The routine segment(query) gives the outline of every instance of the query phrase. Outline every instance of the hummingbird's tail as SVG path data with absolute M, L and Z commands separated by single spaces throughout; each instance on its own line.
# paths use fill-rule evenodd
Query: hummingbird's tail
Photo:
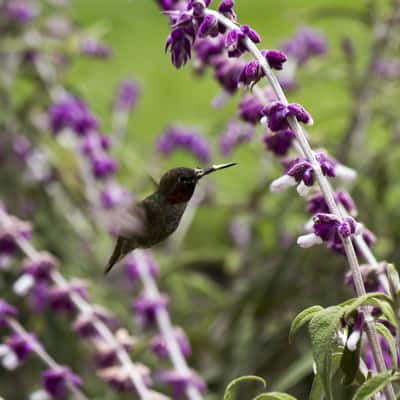
M 124 250 L 125 241 L 123 238 L 119 237 L 117 240 L 114 250 L 109 260 L 106 268 L 103 274 L 107 274 L 112 268 L 126 253 Z

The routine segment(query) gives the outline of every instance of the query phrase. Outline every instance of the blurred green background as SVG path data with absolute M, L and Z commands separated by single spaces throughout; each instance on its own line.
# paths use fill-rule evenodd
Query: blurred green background
M 160 287 L 171 296 L 171 313 L 174 322 L 186 329 L 193 345 L 193 355 L 188 362 L 208 381 L 210 399 L 221 398 L 225 386 L 233 378 L 247 373 L 266 377 L 270 389 L 288 391 L 302 399 L 306 398 L 312 381 L 312 369 L 309 343 L 305 331 L 290 347 L 287 340 L 288 327 L 292 318 L 304 308 L 313 304 L 332 305 L 352 296 L 351 289 L 343 287 L 343 277 L 347 267 L 345 261 L 322 248 L 304 250 L 296 247 L 295 242 L 307 219 L 303 201 L 291 191 L 276 196 L 266 192 L 255 208 L 247 203 L 256 188 L 265 187 L 282 172 L 277 160 L 265 152 L 259 131 L 253 141 L 238 148 L 229 160 L 239 162 L 238 167 L 210 178 L 213 194 L 211 203 L 200 206 L 181 247 L 173 251 L 167 244 L 155 250 L 155 254 L 162 268 Z M 126 77 L 137 79 L 142 87 L 139 103 L 130 120 L 128 134 L 116 153 L 120 166 L 117 179 L 140 198 L 149 193 L 151 187 L 146 178 L 147 170 L 159 177 L 168 168 L 182 165 L 195 167 L 198 163 L 189 155 L 180 152 L 162 160 L 155 149 L 156 138 L 168 124 L 178 123 L 196 127 L 203 131 L 213 145 L 213 163 L 223 162 L 218 150 L 218 137 L 228 119 L 236 114 L 238 95 L 231 99 L 222 110 L 214 110 L 210 102 L 221 91 L 209 72 L 197 78 L 189 65 L 181 70 L 175 70 L 163 49 L 169 31 L 167 21 L 154 2 L 147 0 L 74 0 L 72 4 L 72 16 L 85 30 L 95 24 L 105 30 L 104 41 L 112 47 L 112 58 L 104 62 L 82 58 L 75 60 L 65 76 L 66 84 L 84 97 L 102 122 L 102 130 L 107 133 L 111 128 L 110 108 L 116 84 Z M 298 72 L 299 89 L 289 95 L 289 100 L 303 104 L 313 116 L 316 125 L 309 130 L 314 147 L 326 147 L 339 159 L 338 147 L 352 111 L 353 102 L 349 92 L 350 82 L 341 45 L 344 36 L 351 38 L 356 50 L 355 74 L 360 73 L 366 66 L 372 32 L 366 21 L 374 3 L 376 18 L 385 13 L 389 2 L 323 0 L 301 1 L 237 0 L 236 10 L 241 23 L 248 23 L 262 35 L 262 48 L 276 48 L 301 26 L 308 25 L 321 31 L 328 41 L 328 52 L 324 57 L 313 60 Z M 393 146 L 393 132 L 380 112 L 388 98 L 383 96 L 376 101 L 372 121 L 361 147 L 350 159 L 350 165 L 359 171 L 360 177 L 352 191 L 360 210 L 360 219 L 380 237 L 376 249 L 378 256 L 395 262 L 399 251 L 395 245 L 400 236 L 398 199 L 400 192 L 397 171 L 400 155 L 399 146 Z M 48 249 L 63 259 L 62 270 L 66 276 L 76 275 L 90 280 L 90 298 L 114 310 L 123 322 L 141 338 L 131 356 L 149 364 L 156 370 L 162 366 L 146 351 L 147 339 L 132 319 L 128 306 L 134 292 L 124 287 L 119 270 L 105 279 L 101 273 L 113 245 L 106 232 L 99 232 L 88 246 L 80 241 L 57 215 L 42 206 L 36 213 L 35 220 L 38 247 Z M 46 345 L 58 359 L 80 371 L 91 399 L 124 399 L 132 396 L 115 395 L 95 378 L 90 367 L 89 350 L 71 334 L 67 321 L 48 314 L 38 317 L 27 314 L 23 316 L 46 337 Z M 25 399 L 30 389 L 36 373 L 30 364 L 11 376 L 1 373 L 0 387 L 7 399 Z M 240 251 L 233 246 L 227 235 L 228 224 L 236 214 L 251 222 L 252 238 L 250 245 Z M 338 389 L 337 398 L 346 399 L 353 389 Z M 8 386 L 9 379 L 20 385 L 21 395 Z M 240 398 L 251 398 L 253 391 L 250 387 Z

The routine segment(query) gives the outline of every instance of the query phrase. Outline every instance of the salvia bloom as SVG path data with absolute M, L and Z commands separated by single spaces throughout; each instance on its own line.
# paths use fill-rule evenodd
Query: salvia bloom
M 0 225 L 0 255 L 8 255 L 13 254 L 17 251 L 18 247 L 15 241 L 15 237 L 19 237 L 25 239 L 30 238 L 31 234 L 31 225 L 27 222 L 21 220 L 13 216 L 8 216 L 8 226 Z M 1 202 L 0 204 L 0 213 L 3 212 Z
M 18 367 L 23 360 L 32 352 L 32 342 L 37 342 L 35 335 L 29 333 L 29 339 L 26 338 L 17 333 L 13 333 L 6 338 L 3 344 L 0 344 L 0 356 L 1 362 L 4 367 L 9 370 L 13 370 Z
M 126 277 L 132 282 L 136 282 L 140 277 L 139 273 L 138 260 L 134 252 L 132 252 L 126 256 L 123 262 L 124 264 Z M 157 264 L 152 256 L 150 252 L 142 252 L 142 257 L 146 258 L 144 264 L 143 262 L 143 267 L 148 268 L 148 271 L 152 277 L 157 277 L 159 274 L 159 270 Z
M 247 51 L 247 48 L 244 41 L 246 37 L 255 43 L 260 43 L 261 39 L 257 32 L 249 27 L 248 25 L 243 25 L 238 29 L 233 29 L 228 32 L 225 38 L 225 45 L 228 51 L 228 57 L 240 57 L 243 53 Z
M 111 53 L 111 49 L 109 47 L 93 38 L 86 38 L 84 39 L 83 39 L 80 45 L 80 49 L 81 53 L 92 57 L 99 58 L 105 58 L 109 57 Z
M 99 134 L 97 131 L 92 131 L 81 138 L 79 145 L 82 154 L 90 158 L 94 158 L 98 152 L 102 153 L 110 148 L 111 144 L 110 138 L 107 136 Z
M 150 344 L 150 349 L 151 347 L 152 352 L 162 359 L 166 359 L 169 355 L 165 339 L 162 335 L 156 335 L 152 340 Z M 191 354 L 191 350 L 189 342 L 185 333 L 181 328 L 174 328 L 174 336 L 183 356 L 187 357 Z
M 265 76 L 265 73 L 260 64 L 257 60 L 252 60 L 244 65 L 244 66 L 239 77 L 239 82 L 249 86 L 256 84 L 261 78 Z M 263 50 L 262 53 L 271 68 L 278 70 L 282 69 L 284 63 L 287 59 L 284 53 L 278 50 Z
M 6 16 L 10 21 L 22 24 L 25 24 L 30 22 L 36 17 L 37 11 L 33 4 L 31 2 L 22 0 L 10 0 L 6 2 L 5 9 L 2 13 L 4 12 Z
M 202 71 L 205 66 L 212 64 L 216 56 L 218 56 L 222 54 L 225 48 L 225 42 L 223 36 L 219 36 L 215 38 L 207 38 L 203 39 L 199 38 L 195 41 L 194 45 L 194 49 L 196 54 L 196 61 L 195 66 L 197 71 Z
M 379 266 L 365 265 L 361 265 L 360 268 L 365 288 L 367 292 L 380 292 L 390 294 L 388 278 L 387 277 L 387 264 L 384 262 L 382 262 L 377 265 Z M 354 283 L 353 278 L 350 272 L 346 272 L 344 283 L 354 287 Z
M 86 104 L 81 100 L 70 96 L 63 100 L 56 102 L 50 106 L 48 112 L 49 126 L 54 134 L 58 134 L 64 129 L 68 128 L 74 131 L 77 135 L 82 136 L 93 130 L 97 129 L 98 123 L 95 117 L 91 113 Z
M 225 157 L 229 156 L 232 152 L 235 147 L 243 143 L 250 141 L 254 135 L 254 129 L 251 125 L 238 123 L 237 121 L 232 120 L 227 123 L 224 131 L 221 135 L 219 139 L 219 146 L 221 154 Z
M 115 318 L 111 313 L 100 306 L 94 304 L 92 312 L 88 313 L 79 313 L 73 324 L 73 330 L 77 333 L 82 337 L 93 337 L 98 335 L 98 332 L 95 326 L 95 321 L 100 321 L 104 323 L 109 329 L 113 330 L 117 327 L 117 322 Z
M 258 98 L 252 94 L 246 93 L 242 97 L 239 103 L 238 116 L 244 121 L 250 123 L 254 125 L 258 124 L 262 116 L 261 112 L 264 106 Z
M 308 125 L 312 125 L 313 121 L 311 116 L 301 105 L 293 103 L 286 105 L 278 101 L 273 101 L 264 107 L 262 111 L 262 115 L 267 118 L 268 123 L 268 127 L 273 131 L 278 131 L 290 128 L 287 120 L 288 116 L 294 116 L 298 121 Z
M 129 79 L 121 82 L 119 86 L 114 104 L 114 109 L 122 111 L 131 111 L 135 106 L 137 102 L 139 94 L 139 85 L 134 81 Z
M 188 387 L 191 386 L 195 387 L 201 393 L 205 391 L 205 385 L 202 379 L 193 371 L 188 374 L 184 374 L 179 372 L 175 370 L 170 370 L 168 371 L 163 371 L 158 374 L 158 379 L 162 382 L 167 384 L 171 386 L 174 398 L 178 398 L 182 396 L 185 392 Z
M 135 315 L 138 319 L 142 321 L 146 324 L 152 324 L 155 320 L 156 311 L 166 307 L 168 303 L 168 297 L 164 294 L 162 294 L 158 297 L 151 297 L 145 294 L 140 294 L 132 303 L 132 309 Z
M 272 132 L 266 133 L 263 137 L 263 141 L 265 144 L 267 149 L 273 153 L 278 156 L 285 156 L 289 151 L 292 145 L 295 136 L 293 132 L 290 128 L 286 128 L 277 132 Z
M 167 129 L 159 138 L 157 144 L 158 151 L 162 154 L 167 155 L 179 148 L 187 150 L 197 157 L 200 162 L 205 163 L 209 162 L 210 158 L 210 151 L 209 146 L 205 138 L 197 132 L 183 129 L 179 127 L 174 126 Z
M 75 306 L 71 298 L 71 294 L 73 293 L 77 294 L 84 299 L 88 299 L 87 298 L 86 284 L 80 280 L 74 279 L 70 281 L 69 286 L 55 286 L 48 289 L 47 295 L 47 299 L 50 306 L 55 310 L 60 311 L 71 312 L 75 310 Z
M 219 57 L 213 60 L 214 68 L 214 76 L 215 78 L 226 92 L 232 94 L 236 92 L 238 88 L 238 80 L 242 70 L 243 66 L 243 61 L 236 59 L 228 59 L 224 57 Z
M 318 32 L 312 29 L 304 27 L 297 31 L 293 38 L 290 39 L 283 43 L 281 47 L 286 54 L 291 57 L 295 59 L 299 65 L 306 63 L 311 57 L 322 55 L 326 52 L 326 42 L 324 37 Z
M 310 196 L 307 200 L 307 211 L 312 214 L 321 213 L 329 213 L 329 208 L 324 197 L 322 193 L 318 191 Z M 354 202 L 348 193 L 343 191 L 337 191 L 334 196 L 337 203 L 343 206 L 347 213 L 353 216 L 357 216 L 357 211 Z
M 76 387 L 80 387 L 81 383 L 80 379 L 77 375 L 73 374 L 69 368 L 65 367 L 57 367 L 59 368 L 45 370 L 42 375 L 42 380 L 43 386 L 48 394 L 55 399 L 65 399 L 68 392 L 68 383 Z

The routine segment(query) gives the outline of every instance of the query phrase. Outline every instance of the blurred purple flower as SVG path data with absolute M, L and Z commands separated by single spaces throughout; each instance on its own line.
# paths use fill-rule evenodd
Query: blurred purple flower
M 112 181 L 107 183 L 100 192 L 100 196 L 101 204 L 104 209 L 110 209 L 118 207 L 130 203 L 131 199 L 131 196 L 127 189 L 120 185 Z
M 5 7 L 5 14 L 8 19 L 14 22 L 25 24 L 31 22 L 37 14 L 37 10 L 31 2 L 22 0 L 7 0 Z
M 71 298 L 71 294 L 73 293 L 78 295 L 84 299 L 87 299 L 86 285 L 82 281 L 78 280 L 71 280 L 68 286 L 58 287 L 60 286 L 51 287 L 47 294 L 49 304 L 54 310 L 61 311 L 72 312 L 75 308 L 74 303 Z
M 103 152 L 99 152 L 94 155 L 91 159 L 91 165 L 93 176 L 98 179 L 102 179 L 107 177 L 111 174 L 115 172 L 117 167 L 117 162 L 107 154 Z
M 250 243 L 251 237 L 251 232 L 249 224 L 244 219 L 239 217 L 235 217 L 230 221 L 229 226 L 229 235 L 232 241 L 237 247 L 241 247 L 245 246 Z
M 54 134 L 56 134 L 66 128 L 71 128 L 78 136 L 84 136 L 92 130 L 97 129 L 98 123 L 94 116 L 91 113 L 87 106 L 82 100 L 69 96 L 68 98 L 54 103 L 49 108 L 48 113 L 49 125 Z
M 243 61 L 239 59 L 228 59 L 224 56 L 220 56 L 213 60 L 214 68 L 214 77 L 220 84 L 228 93 L 232 94 L 236 92 L 238 87 L 238 80 L 243 67 Z
M 292 145 L 293 140 L 295 137 L 293 131 L 289 128 L 276 132 L 267 133 L 263 136 L 263 140 L 268 150 L 272 151 L 275 155 L 280 156 L 285 156 L 288 152 Z
M 4 341 L 5 345 L 9 347 L 17 357 L 19 362 L 23 361 L 27 356 L 28 354 L 32 352 L 32 342 L 38 343 L 36 337 L 34 334 L 29 334 L 29 338 L 27 341 L 27 338 L 22 336 L 18 333 L 13 333 Z
M 71 384 L 74 386 L 79 387 L 81 384 L 81 379 L 77 375 L 73 374 L 69 368 L 65 367 L 58 367 L 58 368 L 46 370 L 42 375 L 42 380 L 43 386 L 48 394 L 55 399 L 65 399 L 68 391 L 68 387 L 67 383 Z
M 86 156 L 91 157 L 95 157 L 97 153 L 101 153 L 104 151 L 109 149 L 111 145 L 111 141 L 109 136 L 102 135 L 95 131 L 89 131 L 85 136 L 81 138 L 79 146 L 82 153 Z
M 90 56 L 97 58 L 105 58 L 109 57 L 111 53 L 111 49 L 107 46 L 93 38 L 86 38 L 84 39 L 83 39 L 80 45 L 80 49 L 81 53 Z
M 153 338 L 150 344 L 150 349 L 151 347 L 152 352 L 162 359 L 168 358 L 169 354 L 165 339 L 161 334 L 159 334 Z M 174 328 L 174 336 L 177 343 L 183 356 L 187 357 L 191 354 L 191 350 L 189 342 L 185 333 L 181 328 Z
M 389 284 L 387 278 L 387 264 L 384 262 L 382 262 L 377 265 L 379 266 L 374 266 L 366 264 L 360 266 L 361 275 L 365 286 L 366 292 L 380 292 L 388 294 L 388 290 Z M 346 285 L 352 286 L 354 289 L 354 284 L 353 277 L 350 271 L 346 273 L 344 281 Z
M 262 116 L 261 112 L 263 108 L 263 104 L 261 102 L 258 97 L 252 94 L 247 93 L 242 96 L 239 105 L 239 109 L 238 113 L 241 119 L 254 125 L 260 122 Z
M 228 32 L 225 37 L 225 45 L 228 51 L 228 57 L 240 57 L 247 49 L 245 42 L 245 38 L 249 39 L 254 43 L 260 43 L 261 39 L 257 32 L 249 27 L 248 25 L 242 25 L 237 29 L 233 29 Z
M 132 303 L 132 309 L 135 315 L 146 324 L 150 324 L 154 322 L 155 318 L 156 311 L 162 308 L 166 308 L 168 302 L 168 298 L 165 294 L 161 294 L 160 296 L 156 298 L 150 297 L 145 294 L 140 294 Z
M 158 374 L 158 378 L 160 381 L 169 385 L 172 387 L 173 395 L 174 399 L 181 397 L 185 392 L 188 386 L 193 386 L 200 392 L 204 393 L 205 389 L 205 385 L 202 379 L 193 371 L 188 374 L 183 374 L 177 371 L 173 370 L 163 371 Z
M 394 59 L 379 59 L 375 60 L 373 68 L 374 68 L 374 73 L 384 79 L 391 80 L 395 80 L 400 79 L 400 60 Z
M 8 317 L 15 317 L 17 314 L 17 309 L 12 306 L 2 299 L 0 297 L 0 328 L 3 327 Z
M 76 319 L 73 324 L 73 330 L 81 336 L 84 337 L 92 337 L 98 334 L 97 330 L 95 326 L 95 321 L 101 321 L 113 331 L 117 325 L 117 322 L 114 316 L 108 311 L 102 307 L 94 304 L 92 313 L 80 313 Z
M 139 278 L 138 263 L 137 257 L 136 257 L 135 253 L 129 253 L 125 258 L 123 262 L 124 264 L 126 278 L 133 282 L 135 282 Z M 148 268 L 148 272 L 154 277 L 158 277 L 159 271 L 158 266 L 150 252 L 141 252 L 142 255 L 145 261 L 145 267 Z
M 200 133 L 175 126 L 173 126 L 166 129 L 162 135 L 158 138 L 157 147 L 158 151 L 162 154 L 167 155 L 179 148 L 187 150 L 197 157 L 200 162 L 205 163 L 209 162 L 210 158 L 210 151 L 209 146 L 205 138 Z
M 31 234 L 31 225 L 27 222 L 21 220 L 13 216 L 7 216 L 7 225 L 5 226 L 4 224 L 0 225 L 0 254 L 10 255 L 16 252 L 19 247 L 15 241 L 15 237 L 23 239 L 29 239 Z M 0 212 L 3 212 L 2 207 L 0 203 Z
M 299 64 L 303 64 L 308 61 L 311 57 L 316 56 L 323 55 L 326 51 L 326 41 L 324 37 L 318 32 L 310 28 L 306 27 L 301 27 L 295 34 L 292 38 L 283 43 L 281 47 L 285 53 L 295 59 Z
M 122 81 L 119 85 L 116 98 L 114 104 L 114 109 L 122 111 L 129 111 L 133 109 L 136 105 L 139 93 L 139 87 L 138 83 L 134 81 L 129 79 L 129 80 Z
M 250 141 L 254 135 L 254 129 L 250 124 L 239 123 L 234 120 L 232 120 L 227 123 L 223 133 L 220 135 L 219 142 L 220 153 L 225 157 L 229 156 L 232 152 L 234 148 L 243 143 Z
M 317 192 L 310 196 L 307 200 L 307 211 L 312 214 L 321 213 L 329 213 L 330 211 L 326 202 L 325 198 L 321 192 Z M 335 199 L 338 204 L 342 205 L 345 210 L 351 215 L 355 216 L 357 213 L 355 205 L 352 199 L 349 194 L 343 191 L 337 191 L 335 194 Z

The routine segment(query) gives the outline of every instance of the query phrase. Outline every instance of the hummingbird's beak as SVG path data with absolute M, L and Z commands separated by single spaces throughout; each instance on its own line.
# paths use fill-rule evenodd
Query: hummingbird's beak
M 214 165 L 210 167 L 203 169 L 195 169 L 195 175 L 198 180 L 204 176 L 219 170 L 231 167 L 237 165 L 237 163 L 233 163 L 235 162 L 231 163 L 228 163 L 224 164 Z

